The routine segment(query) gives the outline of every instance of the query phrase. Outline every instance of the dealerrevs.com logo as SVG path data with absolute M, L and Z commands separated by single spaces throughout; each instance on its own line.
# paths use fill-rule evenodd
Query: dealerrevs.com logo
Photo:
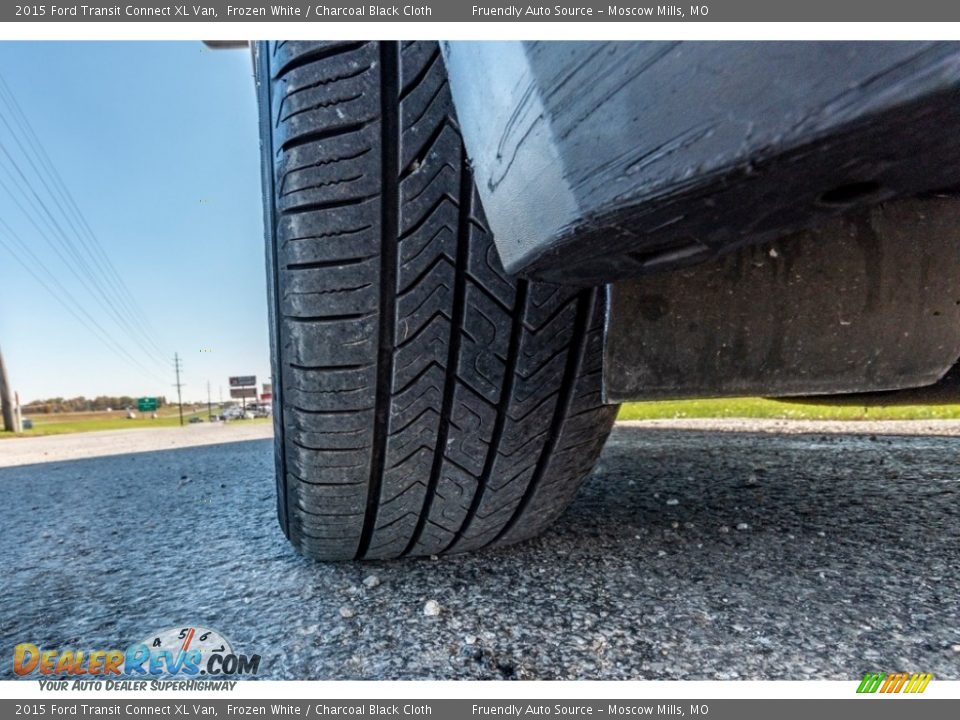
M 120 676 L 145 678 L 174 676 L 194 678 L 201 677 L 229 677 L 257 675 L 262 656 L 236 653 L 227 639 L 215 630 L 199 627 L 177 627 L 154 633 L 122 650 L 118 649 L 45 649 L 31 643 L 20 643 L 14 647 L 13 671 L 19 676 L 67 677 L 71 679 Z

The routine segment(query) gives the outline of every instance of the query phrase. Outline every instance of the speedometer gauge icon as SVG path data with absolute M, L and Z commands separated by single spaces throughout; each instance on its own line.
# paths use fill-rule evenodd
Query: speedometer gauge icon
M 151 652 L 170 651 L 174 656 L 191 651 L 200 651 L 203 657 L 207 657 L 213 653 L 224 655 L 234 654 L 231 645 L 223 635 L 215 630 L 199 626 L 184 626 L 166 629 L 148 636 L 141 641 Z

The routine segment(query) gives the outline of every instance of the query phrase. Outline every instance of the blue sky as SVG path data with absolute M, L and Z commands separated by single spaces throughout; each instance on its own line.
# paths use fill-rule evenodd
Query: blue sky
M 173 352 L 183 357 L 185 398 L 206 400 L 206 382 L 212 383 L 214 401 L 231 374 L 257 374 L 259 382 L 270 379 L 256 106 L 250 55 L 242 50 L 210 51 L 198 42 L 105 43 L 5 42 L 0 43 L 0 72 L 103 249 L 154 330 L 142 339 L 130 318 L 117 319 L 119 284 L 93 285 L 77 261 L 63 262 L 56 254 L 58 226 L 80 253 L 93 246 L 75 215 L 58 215 L 57 200 L 66 208 L 66 197 L 47 192 L 7 126 L 0 122 L 0 141 L 31 182 L 11 182 L 17 175 L 9 158 L 0 152 L 0 199 L 0 216 L 45 265 L 50 274 L 39 273 L 63 298 L 58 282 L 103 328 L 136 362 L 101 341 L 18 264 L 9 251 L 0 244 L 0 343 L 11 383 L 23 401 L 54 396 L 117 394 L 174 396 Z M 55 226 L 31 198 L 19 193 L 33 186 L 59 223 Z M 16 247 L 4 228 L 0 225 L 0 241 Z M 0 97 L 0 113 L 11 119 L 10 107 Z M 15 203 L 11 196 L 34 213 L 32 221 Z M 87 254 L 90 267 L 103 267 Z

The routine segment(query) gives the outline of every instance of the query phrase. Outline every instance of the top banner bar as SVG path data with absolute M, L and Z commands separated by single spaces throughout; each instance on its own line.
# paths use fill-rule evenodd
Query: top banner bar
M 168 4 L 161 2 L 119 3 L 63 3 L 4 4 L 0 9 L 0 22 L 300 22 L 309 23 L 383 21 L 416 22 L 605 22 L 632 23 L 683 22 L 960 22 L 960 4 L 954 0 L 806 0 L 802 2 L 775 3 L 768 0 L 725 0 L 694 4 L 652 4 L 637 0 L 617 2 L 592 2 L 588 0 L 569 0 L 559 3 L 512 4 L 455 0 L 421 0 L 410 3 L 305 0 L 228 2 L 209 0 L 200 4 Z

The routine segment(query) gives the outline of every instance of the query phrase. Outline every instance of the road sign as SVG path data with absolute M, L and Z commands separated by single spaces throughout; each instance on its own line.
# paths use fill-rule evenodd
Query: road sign
M 248 376 L 233 376 L 229 378 L 229 384 L 231 388 L 255 386 L 256 384 L 256 375 L 250 375 Z
M 142 397 L 137 399 L 137 407 L 139 412 L 149 412 L 156 411 L 158 407 L 158 401 L 156 397 Z
M 235 399 L 248 398 L 256 399 L 257 395 L 255 387 L 231 387 L 230 392 L 230 397 Z

